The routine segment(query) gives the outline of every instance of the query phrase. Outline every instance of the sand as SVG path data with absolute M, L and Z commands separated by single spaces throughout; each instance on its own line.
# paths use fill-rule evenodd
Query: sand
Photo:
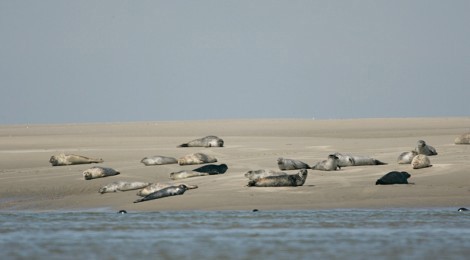
M 470 145 L 454 145 L 454 138 L 470 130 L 470 118 L 414 118 L 334 120 L 233 120 L 83 124 L 43 125 L 0 125 L 0 211 L 23 211 L 126 210 L 131 211 L 202 210 L 278 210 L 301 209 L 382 208 L 470 207 Z M 329 172 L 310 170 L 305 185 L 299 187 L 263 188 L 246 186 L 248 180 L 243 176 L 248 170 L 268 169 L 277 170 L 277 157 L 301 160 L 312 165 L 335 152 L 367 155 L 388 163 L 388 165 L 343 167 L 340 171 Z M 139 162 L 144 156 L 163 155 L 178 158 L 194 152 L 202 152 L 217 157 L 218 163 L 226 163 L 230 169 L 223 175 L 197 177 L 178 181 L 169 180 L 169 173 L 176 171 L 193 169 L 200 166 L 180 166 L 176 164 L 157 166 L 146 166 Z M 134 204 L 137 191 L 131 191 L 101 194 L 97 192 L 101 186 L 118 180 L 129 181 L 184 183 L 200 186 L 181 195 Z M 420 138 L 436 148 L 439 154 L 430 158 L 433 167 L 414 170 L 410 165 L 397 165 L 397 158 L 400 153 L 412 150 Z M 53 167 L 48 161 L 51 156 L 62 152 L 104 159 L 104 163 Z M 177 145 L 207 135 L 216 135 L 225 140 L 225 148 L 177 148 Z M 375 185 L 375 181 L 386 173 L 394 170 L 410 172 L 409 185 Z M 81 172 L 95 165 L 114 168 L 122 173 L 117 176 L 85 181 Z M 285 171 L 292 174 L 298 171 Z

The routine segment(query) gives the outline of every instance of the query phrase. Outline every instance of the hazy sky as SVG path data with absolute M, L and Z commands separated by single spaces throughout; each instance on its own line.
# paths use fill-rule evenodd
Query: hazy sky
M 401 0 L 397 1 L 336 1 L 296 0 L 196 1 L 128 1 L 0 0 L 0 124 L 33 123 L 61 123 L 249 118 L 302 118 L 331 119 L 375 117 L 470 116 L 470 1 Z

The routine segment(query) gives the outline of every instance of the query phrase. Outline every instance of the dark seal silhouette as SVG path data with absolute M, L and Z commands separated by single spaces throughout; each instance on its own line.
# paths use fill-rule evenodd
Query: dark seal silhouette
M 459 208 L 458 211 L 460 212 L 465 211 L 469 211 L 469 209 L 465 208 Z
M 376 185 L 382 185 L 401 184 L 408 184 L 408 183 L 407 179 L 412 175 L 408 174 L 410 173 L 404 172 L 393 171 L 386 174 L 382 177 L 376 181 Z
M 214 165 L 216 164 L 209 164 L 211 165 L 206 165 L 195 169 L 192 171 L 204 173 L 208 173 L 210 175 L 224 174 L 227 171 L 228 167 L 226 164 Z

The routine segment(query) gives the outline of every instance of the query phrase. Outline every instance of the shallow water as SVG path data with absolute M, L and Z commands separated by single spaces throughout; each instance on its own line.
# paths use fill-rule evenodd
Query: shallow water
M 391 209 L 389 210 L 331 210 L 309 211 L 191 211 L 117 214 L 116 212 L 52 212 L 42 213 L 8 212 L 0 213 L 0 255 L 2 259 L 83 259 L 87 258 L 100 259 L 141 259 L 145 258 L 158 259 L 263 259 L 364 259 L 368 258 L 395 259 L 467 259 L 470 252 L 470 212 L 459 212 L 455 209 Z

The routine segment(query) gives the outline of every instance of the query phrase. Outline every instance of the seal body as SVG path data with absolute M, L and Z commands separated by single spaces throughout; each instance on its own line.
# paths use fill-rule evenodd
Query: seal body
M 223 147 L 224 143 L 223 139 L 220 138 L 216 136 L 207 136 L 205 137 L 193 140 L 187 143 L 184 143 L 178 146 L 179 147 Z
M 159 183 L 153 183 L 149 185 L 138 191 L 137 194 L 139 196 L 144 197 L 150 194 L 165 188 L 172 186 L 178 186 L 181 184 L 177 184 Z M 187 189 L 195 189 L 199 187 L 196 185 L 182 184 L 185 185 Z
M 176 158 L 163 156 L 155 155 L 156 156 L 146 157 L 141 160 L 141 164 L 142 163 L 147 166 L 155 165 L 174 164 L 178 163 L 178 161 Z
M 429 167 L 433 166 L 431 165 L 429 157 L 423 154 L 418 154 L 420 155 L 415 156 L 412 160 L 411 164 L 413 169 L 417 169 Z
M 267 177 L 274 176 L 284 176 L 288 174 L 284 172 L 277 172 L 270 170 L 261 169 L 259 170 L 252 170 L 245 173 L 244 176 L 250 180 L 254 180 Z
M 465 133 L 455 139 L 454 142 L 456 144 L 470 144 L 470 132 L 466 133 Z
M 307 164 L 299 160 L 287 159 L 280 157 L 277 161 L 279 169 L 282 170 L 289 170 L 306 169 L 310 169 L 311 167 Z
M 104 167 L 100 167 L 96 166 L 88 169 L 83 172 L 83 175 L 85 180 L 89 180 L 97 178 L 112 176 L 121 174 L 117 171 L 111 168 Z
M 402 184 L 408 184 L 408 183 L 407 179 L 412 175 L 408 174 L 410 173 L 404 172 L 393 171 L 386 174 L 376 181 L 376 185 L 383 185 Z
M 137 203 L 145 201 L 157 199 L 171 196 L 180 195 L 184 194 L 184 193 L 187 189 L 187 187 L 183 184 L 179 184 L 181 185 L 167 187 L 152 193 L 142 198 L 136 200 L 134 203 Z
M 336 155 L 332 154 L 330 155 L 329 155 L 327 160 L 322 160 L 324 161 L 319 162 L 310 169 L 318 170 L 327 171 L 332 171 L 340 169 L 340 167 L 338 164 L 339 159 Z
M 121 191 L 127 191 L 132 190 L 141 189 L 149 185 L 150 185 L 150 183 L 144 182 L 136 182 L 116 181 L 118 182 L 113 182 L 103 186 L 99 189 L 99 193 L 104 194 L 102 193 L 107 193 Z
M 228 168 L 226 164 L 215 165 L 211 164 L 210 165 L 206 165 L 192 170 L 196 172 L 207 173 L 210 175 L 224 174 L 227 170 Z
M 338 159 L 338 166 L 342 167 L 351 166 L 356 166 L 375 165 L 384 165 L 388 164 L 374 158 L 366 156 L 354 155 L 335 153 L 334 155 L 339 158 Z
M 201 172 L 191 171 L 181 170 L 183 171 L 179 171 L 170 173 L 170 177 L 169 178 L 173 180 L 184 179 L 189 178 L 203 176 L 207 176 L 212 174 L 210 174 L 205 172 Z
M 411 164 L 412 161 L 415 156 L 419 154 L 415 151 L 410 151 L 408 152 L 404 152 L 399 155 L 397 159 L 398 164 Z
M 217 159 L 215 157 L 202 153 L 192 153 L 194 154 L 189 154 L 182 157 L 178 159 L 178 164 L 181 165 L 190 165 L 197 164 L 212 163 L 217 162 Z
M 101 159 L 89 158 L 84 156 L 72 154 L 66 154 L 62 153 L 60 154 L 51 156 L 50 160 L 49 161 L 52 165 L 53 166 L 62 166 L 66 165 L 85 164 L 97 163 L 101 163 L 104 161 Z
M 425 141 L 421 140 L 420 139 L 417 143 L 416 152 L 417 150 L 418 154 L 423 154 L 429 156 L 437 155 L 438 154 L 435 148 L 429 145 L 427 145 Z
M 264 187 L 289 187 L 301 186 L 305 183 L 308 173 L 309 172 L 305 169 L 301 169 L 298 173 L 298 174 L 287 175 L 275 176 L 270 176 L 256 179 L 252 180 L 249 181 L 247 186 Z

